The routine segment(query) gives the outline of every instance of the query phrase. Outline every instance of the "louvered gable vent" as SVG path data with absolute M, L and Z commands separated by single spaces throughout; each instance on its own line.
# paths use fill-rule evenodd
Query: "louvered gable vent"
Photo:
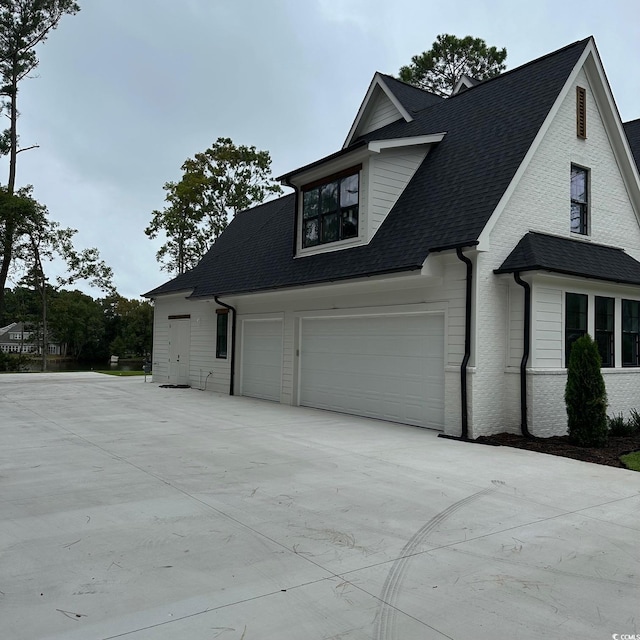
M 576 89 L 576 106 L 577 128 L 577 135 L 579 138 L 586 139 L 586 90 L 582 87 L 578 86 Z

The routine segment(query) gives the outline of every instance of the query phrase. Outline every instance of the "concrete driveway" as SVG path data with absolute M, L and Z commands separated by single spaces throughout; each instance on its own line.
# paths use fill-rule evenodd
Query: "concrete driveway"
M 0 375 L 0 635 L 3 639 L 128 640 L 243 640 L 372 639 L 376 640 L 593 638 L 599 640 L 640 632 L 640 474 L 530 452 L 445 440 L 429 430 L 191 390 L 161 389 L 138 378 L 117 378 L 90 373 Z

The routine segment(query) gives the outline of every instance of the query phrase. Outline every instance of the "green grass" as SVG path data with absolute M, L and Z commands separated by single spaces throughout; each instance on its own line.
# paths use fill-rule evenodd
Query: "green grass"
M 640 471 L 640 451 L 637 451 L 621 456 L 620 459 L 625 466 L 629 469 L 637 471 Z
M 137 371 L 138 370 L 128 371 L 101 370 L 95 370 L 96 374 L 97 373 L 108 375 L 121 376 L 141 376 L 145 375 L 143 370 Z M 151 375 L 150 373 L 146 375 Z

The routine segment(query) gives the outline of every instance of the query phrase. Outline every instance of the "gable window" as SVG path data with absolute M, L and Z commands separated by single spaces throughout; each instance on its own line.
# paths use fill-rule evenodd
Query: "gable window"
M 577 86 L 576 89 L 576 117 L 577 137 L 584 139 L 586 139 L 586 91 L 583 87 Z
M 216 309 L 216 358 L 227 359 L 228 329 L 228 311 L 225 309 Z
M 584 168 L 573 165 L 571 167 L 571 207 L 570 228 L 571 232 L 586 235 L 588 234 L 588 170 Z
M 595 296 L 595 338 L 602 362 L 602 367 L 614 367 L 614 346 L 615 342 L 614 323 L 614 314 L 615 302 L 614 298 L 600 297 Z
M 588 296 L 583 294 L 567 293 L 566 298 L 565 329 L 565 366 L 568 366 L 572 346 L 575 341 L 587 333 L 587 318 Z
M 319 182 L 308 185 L 303 188 L 302 247 L 306 248 L 356 237 L 358 236 L 359 190 L 359 166 L 346 171 Z
M 640 301 L 627 300 L 623 299 L 622 302 L 622 365 L 628 367 L 636 367 L 640 366 Z

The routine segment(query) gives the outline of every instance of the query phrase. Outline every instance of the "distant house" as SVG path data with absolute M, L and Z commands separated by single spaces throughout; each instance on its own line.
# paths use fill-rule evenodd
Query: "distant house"
M 382 74 L 376 73 L 340 151 L 281 176 L 281 181 L 295 192 L 238 214 L 197 267 L 145 294 L 155 301 L 153 372 L 155 381 L 185 384 L 284 403 L 333 410 L 437 429 L 449 435 L 474 438 L 504 430 L 544 436 L 566 433 L 564 397 L 567 362 L 573 341 L 588 332 L 597 340 L 612 413 L 640 407 L 640 175 L 640 120 L 622 124 L 593 38 L 587 38 L 482 83 L 466 78 L 452 97 L 441 98 Z
M 33 328 L 27 327 L 21 322 L 15 322 L 0 329 L 0 351 L 5 353 L 26 354 L 40 354 L 42 350 L 37 333 Z M 56 343 L 49 343 L 47 352 L 51 355 L 60 355 L 61 351 L 60 345 Z

